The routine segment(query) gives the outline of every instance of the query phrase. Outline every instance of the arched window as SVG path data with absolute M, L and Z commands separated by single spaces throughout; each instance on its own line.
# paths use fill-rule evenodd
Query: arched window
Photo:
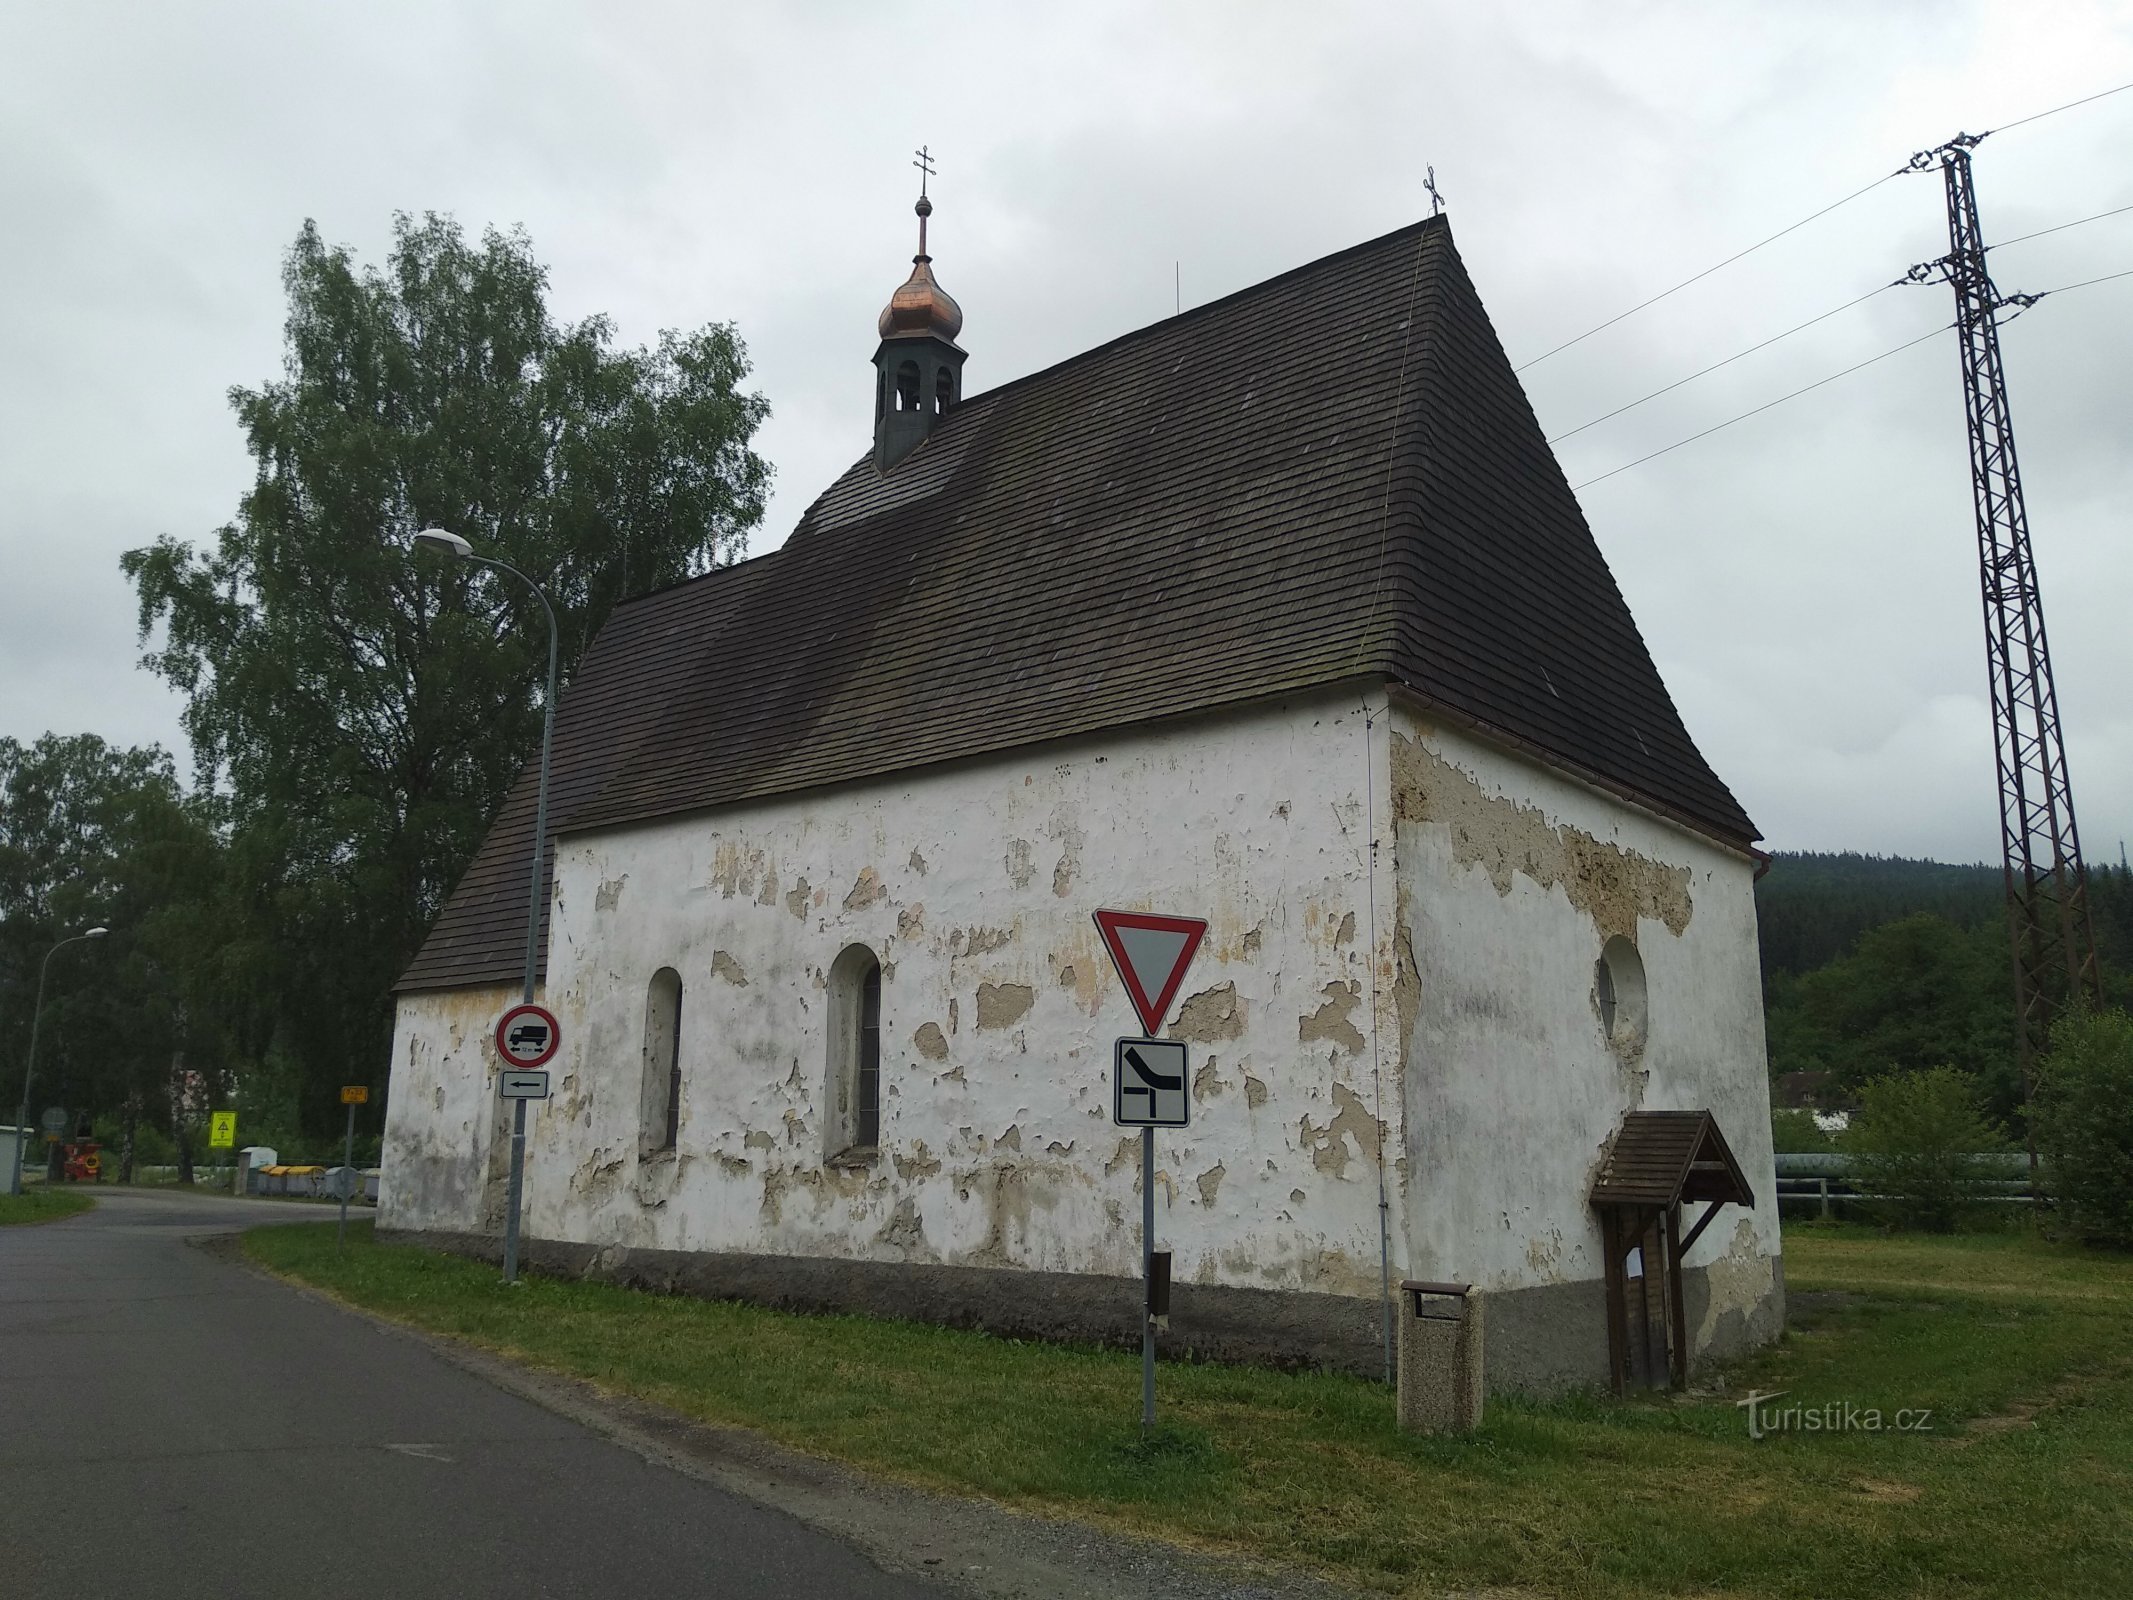
M 826 1143 L 829 1157 L 870 1155 L 879 1143 L 881 971 L 877 958 L 866 946 L 848 946 L 832 966 L 829 979 L 829 1044 Z
M 678 973 L 673 968 L 661 968 L 648 984 L 643 1046 L 641 1101 L 641 1154 L 676 1149 L 681 1097 L 681 1076 L 679 1052 L 682 988 Z
M 1647 990 L 1644 967 L 1635 945 L 1620 936 L 1609 937 L 1594 968 L 1594 1001 L 1607 1043 L 1626 1059 L 1636 1057 L 1644 1047 L 1648 1027 Z
M 951 368 L 943 365 L 936 374 L 934 409 L 936 415 L 944 415 L 954 403 L 954 374 Z
M 919 409 L 921 384 L 919 369 L 915 361 L 907 360 L 900 364 L 896 370 L 897 398 L 897 410 L 911 413 Z

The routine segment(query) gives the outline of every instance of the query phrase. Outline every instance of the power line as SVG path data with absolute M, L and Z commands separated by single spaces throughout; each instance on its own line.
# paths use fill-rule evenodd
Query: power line
M 2092 285 L 2133 276 L 2133 268 L 2122 271 L 2078 282 L 2039 292 L 2036 298 L 2041 299 L 2047 295 L 2060 294 Z
M 1987 251 L 2001 248 L 2086 224 L 2090 222 L 2133 211 L 2133 203 L 2052 227 L 2000 241 L 1986 247 Z
M 1907 342 L 1690 436 L 1573 486 L 1575 492 L 1702 439 L 1731 426 L 1918 345 L 1954 327 L 1952 323 L 1931 330 Z
M 1552 437 L 1547 442 L 1552 445 L 1624 413 L 1759 351 L 1902 284 L 1908 280 L 1896 280 L 1786 330 L 1637 399 L 1565 432 Z
M 1913 169 L 1907 165 L 1885 175 L 1685 280 L 1640 303 L 1575 337 L 1514 368 L 1514 372 L 1522 372 L 1715 273 L 1725 267 L 1859 198 L 1891 179 L 1905 175 Z
M 1514 368 L 1514 372 L 1522 372 L 1690 286 L 1862 196 L 1893 178 L 1924 168 L 1911 162 L 1679 283 Z M 2133 83 L 2126 83 L 2006 123 L 1975 137 L 1980 140 L 1992 133 L 2003 132 L 2132 89 Z
M 1999 126 L 1988 132 L 2003 132 L 2059 113 L 2133 88 L 2133 81 L 2107 90 L 2099 92 Z

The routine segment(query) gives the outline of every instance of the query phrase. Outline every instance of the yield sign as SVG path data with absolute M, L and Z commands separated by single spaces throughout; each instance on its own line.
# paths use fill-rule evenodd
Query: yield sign
M 1206 920 L 1100 909 L 1093 916 L 1125 987 L 1149 1034 L 1158 1033 L 1207 928 Z

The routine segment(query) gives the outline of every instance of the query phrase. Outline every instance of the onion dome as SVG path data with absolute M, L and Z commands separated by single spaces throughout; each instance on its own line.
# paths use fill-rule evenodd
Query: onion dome
M 913 258 L 913 269 L 907 280 L 897 289 L 878 319 L 878 332 L 883 340 L 914 336 L 931 336 L 952 344 L 963 326 L 963 315 L 956 301 L 935 282 L 926 248 L 926 220 L 933 210 L 930 201 L 922 195 L 915 208 L 920 221 L 919 253 Z

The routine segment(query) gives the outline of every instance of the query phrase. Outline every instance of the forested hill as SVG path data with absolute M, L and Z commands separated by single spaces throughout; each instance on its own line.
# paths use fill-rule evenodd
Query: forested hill
M 1971 932 L 1989 930 L 1997 937 L 2004 925 L 2004 878 L 2000 864 L 1950 864 L 1929 860 L 1846 853 L 1779 852 L 1756 887 L 1763 971 L 1766 982 L 1778 974 L 1804 974 L 1850 953 L 1864 932 L 1924 912 Z M 2103 965 L 2124 972 L 2133 967 L 2133 881 L 2117 866 L 2090 866 L 2092 916 Z
M 2004 878 L 1999 864 L 1954 865 L 1930 860 L 1845 853 L 1780 852 L 1756 887 L 1764 975 L 1801 973 L 1820 967 L 1849 951 L 1862 933 L 1876 926 L 1920 913 L 1933 913 L 1966 930 L 1999 923 L 2004 914 Z

